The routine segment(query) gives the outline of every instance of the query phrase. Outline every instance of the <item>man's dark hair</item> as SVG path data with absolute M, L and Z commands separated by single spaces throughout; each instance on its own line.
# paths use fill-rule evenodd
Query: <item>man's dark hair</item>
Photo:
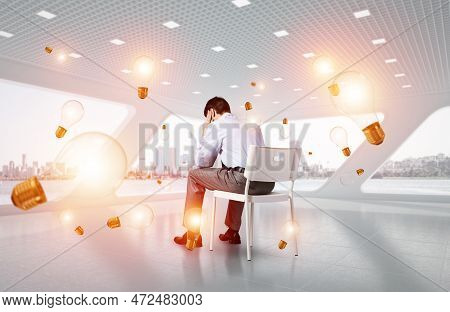
M 217 114 L 221 114 L 226 113 L 226 112 L 231 113 L 230 105 L 229 104 L 224 98 L 218 97 L 214 97 L 208 101 L 204 109 L 204 116 L 206 117 L 208 112 L 211 108 L 215 110 Z

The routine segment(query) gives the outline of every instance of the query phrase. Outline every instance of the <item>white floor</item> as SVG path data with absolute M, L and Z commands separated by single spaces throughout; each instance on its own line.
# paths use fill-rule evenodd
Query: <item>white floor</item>
M 180 223 L 183 204 L 181 200 L 150 203 L 158 213 L 151 227 L 144 231 L 123 227 L 112 230 L 105 227 L 93 234 L 111 211 L 95 212 L 83 238 L 60 226 L 54 213 L 26 213 L 19 215 L 0 217 L 0 290 L 21 291 L 440 291 L 450 289 L 450 209 L 449 205 L 381 202 L 358 202 L 310 199 L 320 210 L 300 199 L 296 199 L 298 222 L 300 226 L 300 255 L 294 258 L 291 240 L 285 250 L 278 250 L 277 243 L 283 237 L 281 227 L 287 220 L 287 205 L 283 204 L 257 206 L 255 210 L 255 240 L 253 261 L 247 262 L 245 255 L 245 245 L 232 246 L 221 242 L 215 237 L 215 250 L 211 253 L 206 246 L 191 252 L 173 243 L 172 237 L 183 232 Z M 221 202 L 217 218 L 217 234 L 224 231 L 225 202 Z M 208 226 L 204 228 L 204 244 L 209 243 Z

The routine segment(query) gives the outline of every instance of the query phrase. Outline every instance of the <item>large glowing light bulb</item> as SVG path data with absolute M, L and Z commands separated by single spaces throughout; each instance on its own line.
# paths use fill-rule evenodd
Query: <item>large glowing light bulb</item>
M 55 134 L 57 138 L 62 138 L 66 133 L 69 128 L 79 121 L 80 121 L 84 114 L 84 110 L 83 106 L 80 102 L 73 100 L 65 102 L 61 110 L 61 118 L 57 129 Z
M 114 194 L 126 175 L 127 164 L 127 160 L 125 152 L 120 144 L 114 139 L 108 135 L 96 132 L 90 132 L 79 135 L 68 142 L 64 147 L 55 160 L 57 170 L 56 174 L 63 177 L 66 182 L 59 195 L 62 196 L 71 196 L 75 198 L 82 198 L 95 199 Z
M 153 72 L 154 64 L 153 60 L 146 56 L 141 56 L 135 60 L 133 68 L 133 72 L 137 80 L 138 84 L 138 97 L 142 99 L 146 98 L 148 94 L 148 88 L 151 76 Z
M 330 132 L 330 140 L 341 149 L 343 153 L 346 157 L 350 156 L 351 152 L 349 147 L 348 144 L 348 138 L 347 133 L 345 129 L 341 127 L 334 127 Z
M 326 56 L 321 56 L 317 58 L 316 59 L 313 64 L 313 69 L 314 73 L 317 77 L 324 78 L 331 78 L 331 77 L 335 72 L 335 65 L 331 58 L 330 58 Z
M 356 72 L 345 72 L 337 77 L 328 88 L 331 95 L 331 100 L 337 109 L 352 119 L 361 129 L 365 135 L 369 143 L 376 145 L 381 144 L 385 138 L 385 134 L 380 124 L 375 111 L 374 102 L 374 92 L 372 84 L 363 74 Z

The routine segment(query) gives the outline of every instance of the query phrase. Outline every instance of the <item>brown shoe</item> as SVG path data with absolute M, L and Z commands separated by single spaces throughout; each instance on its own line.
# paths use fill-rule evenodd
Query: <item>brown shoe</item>
M 231 229 L 229 229 L 225 232 L 227 233 L 221 234 L 219 235 L 219 239 L 222 241 L 227 241 L 231 244 L 241 244 L 241 241 L 240 236 L 238 232 Z
M 182 236 L 178 236 L 174 237 L 174 242 L 179 245 L 186 245 L 187 241 L 187 232 Z M 202 237 L 200 233 L 198 240 L 197 238 L 196 248 L 197 247 L 203 247 L 202 242 Z

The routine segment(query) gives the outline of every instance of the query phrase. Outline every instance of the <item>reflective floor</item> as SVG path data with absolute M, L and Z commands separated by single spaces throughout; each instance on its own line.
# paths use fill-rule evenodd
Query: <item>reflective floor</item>
M 150 227 L 144 231 L 126 227 L 111 230 L 105 226 L 97 231 L 114 209 L 92 212 L 85 226 L 86 234 L 82 237 L 75 235 L 72 230 L 61 226 L 55 213 L 29 213 L 0 217 L 0 289 L 15 291 L 440 291 L 450 289 L 450 211 L 448 205 L 430 204 L 378 202 L 357 202 L 316 199 L 310 199 L 319 209 L 299 198 L 295 200 L 300 231 L 300 255 L 295 258 L 290 239 L 285 250 L 278 250 L 277 243 L 285 237 L 281 229 L 287 220 L 288 204 L 263 204 L 255 207 L 255 243 L 253 249 L 253 261 L 247 263 L 244 245 L 232 246 L 221 242 L 215 237 L 215 249 L 211 253 L 206 246 L 191 252 L 173 243 L 171 237 L 184 231 L 180 225 L 183 200 L 149 203 L 156 212 L 156 218 Z M 225 200 L 219 204 L 216 228 L 217 233 L 224 232 Z M 209 225 L 207 221 L 203 230 L 205 246 L 209 241 Z M 210 208 L 210 198 L 206 198 L 205 206 Z M 205 217 L 209 217 L 209 209 L 205 208 Z

